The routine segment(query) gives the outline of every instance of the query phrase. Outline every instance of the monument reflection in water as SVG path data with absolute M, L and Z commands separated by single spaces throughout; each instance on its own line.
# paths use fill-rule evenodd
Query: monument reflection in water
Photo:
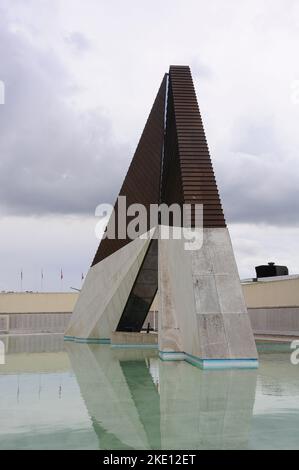
M 257 371 L 240 370 L 202 371 L 183 362 L 160 362 L 155 350 L 128 350 L 115 349 L 102 345 L 95 345 L 66 343 L 66 348 L 80 388 L 81 394 L 92 420 L 94 430 L 99 440 L 99 449 L 229 449 L 247 448 L 255 395 Z

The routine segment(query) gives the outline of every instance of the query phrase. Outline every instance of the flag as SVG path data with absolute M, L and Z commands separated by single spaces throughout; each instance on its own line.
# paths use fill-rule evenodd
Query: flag
M 84 276 L 82 272 L 81 276 L 81 280 L 84 280 Z
M 41 271 L 41 277 L 42 281 L 44 276 L 43 275 L 43 268 Z
M 23 272 L 22 268 L 20 274 L 21 280 L 23 280 Z
M 61 268 L 61 272 L 60 277 L 62 281 L 63 278 L 63 272 Z

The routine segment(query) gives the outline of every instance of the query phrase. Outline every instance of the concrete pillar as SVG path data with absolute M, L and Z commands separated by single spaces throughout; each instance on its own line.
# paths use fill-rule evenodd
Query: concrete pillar
M 185 360 L 202 368 L 256 368 L 258 364 L 256 347 L 244 299 L 228 230 L 222 228 L 203 228 L 203 246 L 197 250 L 186 250 L 186 239 L 168 240 L 159 239 L 159 300 L 160 304 L 159 313 L 159 349 L 160 357 L 165 360 Z

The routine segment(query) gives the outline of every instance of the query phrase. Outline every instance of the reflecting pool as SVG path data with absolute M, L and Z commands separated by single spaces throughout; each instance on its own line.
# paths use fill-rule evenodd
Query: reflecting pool
M 0 366 L 0 449 L 248 449 L 299 449 L 299 366 L 291 365 L 289 345 L 259 344 L 260 364 L 259 370 L 202 371 L 184 362 L 163 362 L 158 359 L 156 350 L 114 349 L 107 345 L 92 345 L 64 342 L 62 335 L 2 336 L 6 351 L 6 363 Z

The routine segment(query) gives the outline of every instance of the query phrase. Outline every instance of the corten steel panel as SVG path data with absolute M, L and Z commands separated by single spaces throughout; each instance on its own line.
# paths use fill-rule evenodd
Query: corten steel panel
M 158 204 L 160 195 L 161 156 L 163 147 L 164 131 L 165 98 L 167 77 L 165 75 L 159 90 L 131 163 L 120 191 L 119 195 L 127 197 L 127 207 L 134 203 L 143 204 L 147 209 L 152 204 Z M 93 261 L 92 266 L 96 264 L 129 243 L 132 239 L 111 239 L 105 238 L 101 242 Z M 116 222 L 118 208 L 116 201 L 115 208 Z M 135 217 L 127 217 L 127 224 Z M 148 219 L 147 231 L 151 228 L 150 224 Z M 116 231 L 118 230 L 117 223 L 116 224 Z
M 169 72 L 169 79 L 165 149 L 163 165 L 162 194 L 164 201 L 168 203 L 184 203 L 203 204 L 203 227 L 225 227 L 226 225 L 208 148 L 189 66 L 171 66 Z M 194 218 L 192 218 L 192 226 L 194 223 Z
M 169 204 L 175 203 L 204 204 L 203 221 L 204 227 L 222 227 L 226 226 L 210 156 L 191 75 L 190 68 L 186 66 L 171 66 L 169 72 L 166 129 L 164 138 L 164 117 L 166 94 L 166 75 L 164 78 L 123 184 L 119 194 L 127 196 L 127 205 L 137 203 L 143 204 L 148 208 L 150 204 L 162 202 Z M 130 239 L 116 239 L 102 239 L 92 264 L 92 266 L 130 242 Z M 161 169 L 161 161 L 163 149 L 164 144 L 163 169 Z M 116 221 L 118 208 L 116 203 L 115 207 Z M 133 217 L 126 219 L 128 224 Z M 151 228 L 148 220 L 147 229 Z M 192 224 L 195 222 L 192 216 Z

